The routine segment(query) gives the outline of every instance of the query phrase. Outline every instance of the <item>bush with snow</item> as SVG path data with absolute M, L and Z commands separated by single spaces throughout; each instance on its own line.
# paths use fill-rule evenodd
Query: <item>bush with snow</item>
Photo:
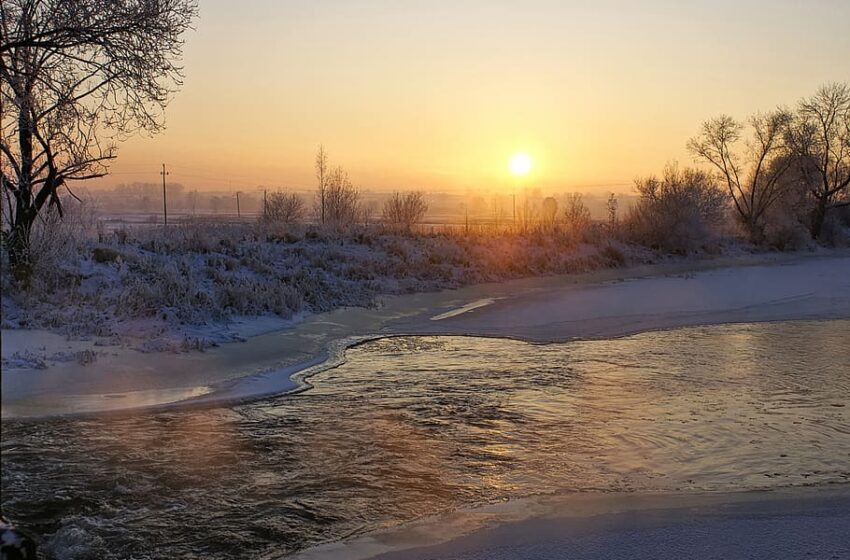
M 303 200 L 297 193 L 274 192 L 266 195 L 264 202 L 262 214 L 260 218 L 261 223 L 273 226 L 291 226 L 300 222 L 304 219 L 306 208 Z
M 410 232 L 413 227 L 422 220 L 428 210 L 428 206 L 425 201 L 423 193 L 419 192 L 413 192 L 402 194 L 396 191 L 390 198 L 385 201 L 383 208 L 382 217 L 384 224 L 393 229 Z
M 653 176 L 636 180 L 635 186 L 641 198 L 630 210 L 625 221 L 625 231 L 632 241 L 654 248 L 681 254 L 692 252 L 710 243 L 716 238 L 719 228 L 725 220 L 729 209 L 729 198 L 709 173 L 691 168 L 680 168 L 674 163 L 665 168 L 661 179 Z

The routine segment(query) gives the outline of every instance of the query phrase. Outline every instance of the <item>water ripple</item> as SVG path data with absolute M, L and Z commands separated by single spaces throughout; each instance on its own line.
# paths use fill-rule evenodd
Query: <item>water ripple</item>
M 2 423 L 2 486 L 4 511 L 42 537 L 44 552 L 55 558 L 208 557 L 271 558 L 309 546 L 471 504 L 557 491 L 637 491 L 728 490 L 849 482 L 850 469 L 850 373 L 846 353 L 850 320 L 713 326 L 644 334 L 615 340 L 536 345 L 510 340 L 457 337 L 400 337 L 373 341 L 348 350 L 346 364 L 313 377 L 313 391 L 230 408 L 178 411 L 103 419 L 84 418 Z

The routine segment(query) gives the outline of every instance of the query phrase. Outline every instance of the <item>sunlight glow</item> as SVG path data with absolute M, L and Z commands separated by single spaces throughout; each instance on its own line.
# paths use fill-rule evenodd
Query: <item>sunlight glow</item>
M 532 168 L 532 161 L 529 155 L 522 153 L 517 153 L 512 156 L 510 160 L 509 167 L 513 175 L 518 176 L 523 176 L 528 174 Z

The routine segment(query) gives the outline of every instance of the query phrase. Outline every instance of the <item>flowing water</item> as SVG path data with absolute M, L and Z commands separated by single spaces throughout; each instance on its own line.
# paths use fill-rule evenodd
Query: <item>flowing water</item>
M 381 339 L 347 350 L 347 363 L 311 378 L 315 387 L 306 393 L 228 408 L 177 411 L 106 418 L 72 418 L 35 422 L 2 423 L 2 495 L 4 511 L 41 538 L 43 551 L 57 558 L 275 558 L 315 544 L 470 505 L 541 493 L 568 491 L 640 492 L 749 489 L 850 482 L 850 320 L 713 326 L 641 334 L 621 339 L 536 345 L 510 340 L 463 337 L 405 337 Z

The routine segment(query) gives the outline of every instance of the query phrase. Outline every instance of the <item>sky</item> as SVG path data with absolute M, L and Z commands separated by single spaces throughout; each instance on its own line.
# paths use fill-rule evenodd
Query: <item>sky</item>
M 153 137 L 136 136 L 121 144 L 110 175 L 100 185 L 158 180 L 162 162 L 169 166 L 170 179 L 193 188 L 236 191 L 258 186 L 304 188 L 314 185 L 313 160 L 318 144 L 324 144 L 332 163 L 345 166 L 358 186 L 379 191 L 474 192 L 537 186 L 545 192 L 629 191 L 633 178 L 660 171 L 667 162 L 693 163 L 684 146 L 703 120 L 724 112 L 743 119 L 752 112 L 794 103 L 828 81 L 850 81 L 850 0 L 647 0 L 643 1 L 493 0 L 202 0 L 195 30 L 187 33 L 184 59 L 185 83 L 165 111 L 167 130 Z M 516 153 L 526 153 L 533 161 L 532 173 L 520 179 L 510 174 L 508 161 Z

